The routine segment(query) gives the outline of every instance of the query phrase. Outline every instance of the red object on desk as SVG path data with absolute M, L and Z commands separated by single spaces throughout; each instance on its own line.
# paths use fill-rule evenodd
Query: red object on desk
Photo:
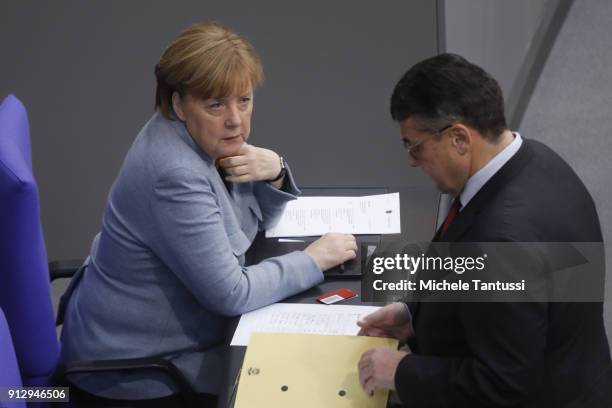
M 326 304 L 331 304 L 336 303 L 340 301 L 352 298 L 357 296 L 357 293 L 349 289 L 342 288 L 335 291 L 316 297 L 315 299 L 320 302 Z

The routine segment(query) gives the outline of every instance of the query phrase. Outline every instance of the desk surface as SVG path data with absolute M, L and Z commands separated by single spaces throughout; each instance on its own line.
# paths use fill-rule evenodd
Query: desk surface
M 402 233 L 382 236 L 381 242 L 403 241 L 408 242 L 427 242 L 431 240 L 434 232 L 439 200 L 439 193 L 434 187 L 405 187 L 400 188 L 303 188 L 304 195 L 342 195 L 351 196 L 399 192 L 400 198 Z M 285 303 L 316 303 L 315 297 L 342 288 L 348 288 L 355 291 L 361 295 L 361 278 L 338 278 L 336 279 L 329 279 L 317 286 L 284 300 Z M 244 358 L 246 347 L 238 346 L 229 346 L 229 353 L 228 370 L 225 374 L 226 378 L 226 386 L 220 396 L 219 407 L 228 407 L 228 398 L 231 398 L 234 388 L 236 378 Z M 228 334 L 227 345 L 230 342 L 239 320 L 237 317 L 231 326 Z M 342 304 L 364 304 L 359 296 L 342 302 Z

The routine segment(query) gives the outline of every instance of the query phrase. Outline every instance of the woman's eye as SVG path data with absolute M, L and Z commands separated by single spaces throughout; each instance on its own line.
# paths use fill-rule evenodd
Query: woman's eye
M 211 109 L 217 109 L 221 107 L 222 106 L 220 102 L 213 102 L 215 103 L 211 103 L 207 106 Z

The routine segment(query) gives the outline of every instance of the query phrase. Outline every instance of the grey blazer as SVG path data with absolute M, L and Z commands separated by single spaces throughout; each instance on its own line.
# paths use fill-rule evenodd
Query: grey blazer
M 283 192 L 264 182 L 230 184 L 229 192 L 211 160 L 191 138 L 183 123 L 167 120 L 157 112 L 140 132 L 129 151 L 109 196 L 100 233 L 94 238 L 88 264 L 80 278 L 75 280 L 66 309 L 62 337 L 62 362 L 159 356 L 172 360 L 200 392 L 218 393 L 223 379 L 225 341 L 230 318 L 278 301 L 320 283 L 324 275 L 310 256 L 301 251 L 269 259 L 255 265 L 244 266 L 244 255 L 258 231 L 276 223 L 286 203 L 300 193 L 289 171 Z M 79 375 L 70 379 L 78 386 L 94 394 L 111 398 L 158 398 L 176 391 L 169 380 L 158 373 L 148 373 Z

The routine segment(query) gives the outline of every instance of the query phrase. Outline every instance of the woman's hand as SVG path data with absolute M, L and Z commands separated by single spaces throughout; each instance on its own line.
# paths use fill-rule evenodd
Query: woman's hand
M 325 271 L 356 257 L 357 246 L 356 241 L 354 236 L 349 234 L 333 233 L 327 233 L 315 241 L 305 248 L 304 252 L 311 256 L 322 271 Z
M 271 150 L 250 145 L 245 143 L 240 149 L 236 155 L 219 159 L 216 163 L 223 169 L 227 176 L 225 177 L 226 181 L 234 183 L 240 183 L 254 181 L 264 181 L 273 179 L 278 176 L 281 170 L 280 158 L 278 154 Z

